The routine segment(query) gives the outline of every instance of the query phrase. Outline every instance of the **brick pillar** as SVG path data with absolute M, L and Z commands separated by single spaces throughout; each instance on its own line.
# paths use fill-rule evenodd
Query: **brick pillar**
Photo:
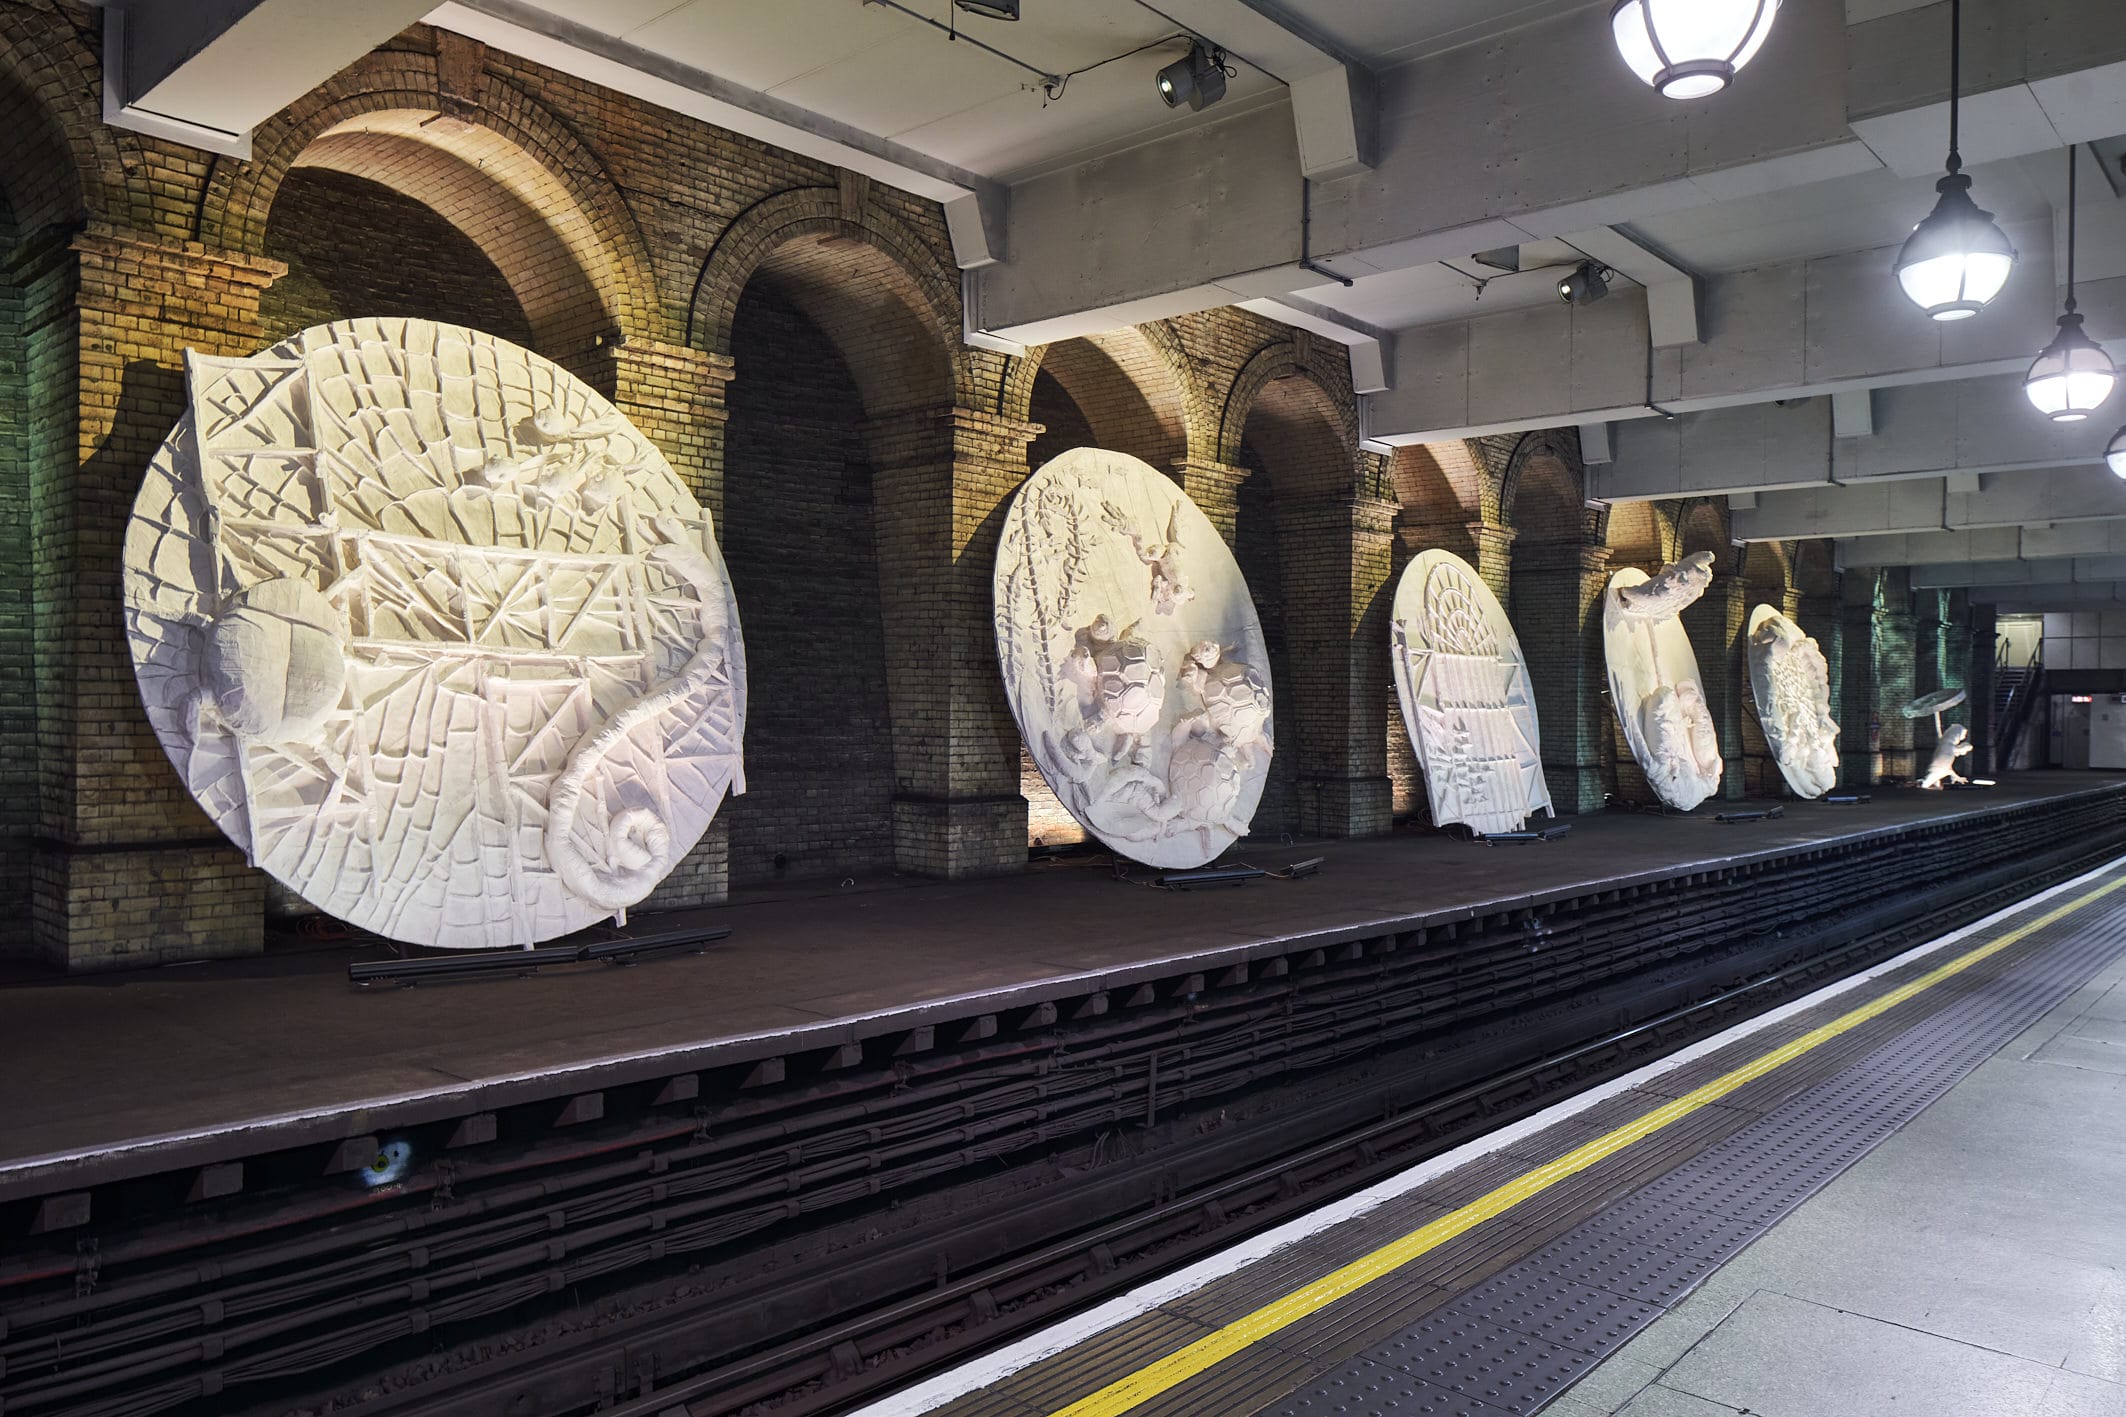
M 1831 716 L 1840 724 L 1839 747 L 1842 756 L 1849 751 L 1858 732 L 1864 748 L 1866 724 L 1848 724 L 1843 690 L 1845 622 L 1839 597 L 1835 595 L 1804 595 L 1796 597 L 1796 610 L 1792 617 L 1805 634 L 1815 638 L 1826 662 Z M 1847 764 L 1841 761 L 1842 777 Z
M 1997 754 L 1995 744 L 1996 726 L 1993 715 L 1997 664 L 1997 610 L 1992 604 L 1969 604 L 1966 640 L 1967 669 L 1965 681 L 1969 690 L 1969 722 L 1973 741 L 1977 744 L 1971 761 L 1990 775 L 2005 767 L 2004 754 Z
M 954 878 L 1011 873 L 1026 865 L 1028 808 L 1020 789 L 1020 744 L 997 667 L 992 607 L 994 561 L 1007 501 L 1027 475 L 1026 452 L 1036 427 L 966 408 L 946 407 L 911 411 L 874 420 L 864 427 L 874 469 L 875 520 L 895 763 L 894 840 L 898 870 Z
M 39 830 L 33 865 L 33 934 L 42 955 L 75 971 L 256 952 L 262 948 L 264 881 L 194 804 L 149 727 L 137 693 L 122 617 L 122 536 L 145 468 L 185 407 L 183 351 L 244 355 L 261 347 L 258 296 L 285 268 L 282 263 L 145 238 L 97 225 L 45 253 L 35 277 L 34 377 L 50 394 L 43 416 L 54 420 L 33 493 L 39 686 Z
M 1175 460 L 1169 474 L 1202 512 L 1232 549 L 1236 530 L 1238 488 L 1251 475 L 1248 469 L 1203 459 L 1184 458 Z
M 1514 549 L 1511 577 L 1513 621 L 1529 664 L 1546 779 L 1556 811 L 1561 815 L 1599 811 L 1605 803 L 1604 748 L 1613 730 L 1614 713 L 1608 701 L 1602 626 L 1602 599 L 1611 571 L 1611 548 L 1573 542 L 1523 543 Z
M 730 356 L 633 337 L 622 344 L 602 346 L 603 367 L 591 382 L 603 388 L 614 403 L 657 447 L 710 516 L 720 539 L 723 533 L 726 404 L 725 391 L 735 368 Z M 675 865 L 641 908 L 647 910 L 694 907 L 725 902 L 729 895 L 729 823 L 721 810 L 690 853 Z
M 1920 738 L 1921 721 L 1904 718 L 1900 707 L 1923 690 L 1916 685 L 1916 621 L 1909 593 L 1903 587 L 1901 575 L 1885 575 L 1886 605 L 1874 615 L 1875 694 L 1883 727 L 1880 772 L 1883 777 L 1916 778 L 1930 754 L 1934 734 L 1931 717 L 1923 722 L 1924 739 Z
M 1842 604 L 1840 741 L 1844 783 L 1856 787 L 1879 782 L 1884 774 L 1879 735 L 1886 733 L 1888 716 L 1878 690 L 1877 620 L 1874 604 L 1875 576 L 1855 574 L 1847 576 Z
M 1697 658 L 1707 705 L 1715 723 L 1725 768 L 1720 796 L 1731 799 L 1742 797 L 1746 789 L 1746 753 L 1741 724 L 1743 709 L 1742 671 L 1743 633 L 1747 618 L 1748 584 L 1738 575 L 1716 575 L 1704 596 L 1683 611 L 1680 617 Z
M 1276 752 L 1295 755 L 1301 832 L 1338 838 L 1386 832 L 1392 822 L 1392 790 L 1386 773 L 1384 705 L 1388 702 L 1389 579 L 1393 569 L 1393 502 L 1339 493 L 1279 499 L 1277 515 L 1289 645 L 1287 680 L 1273 685 L 1276 695 L 1290 695 L 1297 742 L 1277 742 Z
M 1514 544 L 1518 533 L 1513 528 L 1481 521 L 1473 521 L 1466 524 L 1466 533 L 1474 554 L 1469 558 L 1482 579 L 1504 605 L 1512 603 L 1510 594 Z

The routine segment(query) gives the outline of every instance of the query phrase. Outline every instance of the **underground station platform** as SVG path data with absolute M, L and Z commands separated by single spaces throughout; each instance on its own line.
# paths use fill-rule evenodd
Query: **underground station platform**
M 1319 857 L 1318 872 L 1222 889 L 1165 890 L 1091 860 L 1047 863 L 1013 882 L 877 883 L 735 901 L 702 954 L 398 988 L 350 984 L 344 950 L 0 987 L 0 1025 L 39 1066 L 0 1077 L 0 1401 L 15 1414 L 368 1412 L 893 1413 L 1592 1412 L 1596 1385 L 1642 1369 L 1725 1264 L 2126 953 L 2126 777 L 2049 771 L 1962 793 L 1877 789 L 1865 801 L 1583 818 L 1556 840 L 1493 847 L 1426 836 L 1240 849 L 1236 857 L 1274 873 Z M 1744 1297 L 1720 1315 L 1811 1322 Z M 1684 1377 L 1673 1401 L 1719 1402 L 1715 1380 Z

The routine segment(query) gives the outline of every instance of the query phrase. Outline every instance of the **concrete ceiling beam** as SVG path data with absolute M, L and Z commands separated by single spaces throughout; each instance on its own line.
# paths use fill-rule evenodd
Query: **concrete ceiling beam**
M 433 0 L 185 0 L 184 4 L 134 0 L 105 6 L 104 120 L 116 126 L 243 159 L 250 157 L 252 129 L 423 16 Z
M 1943 478 L 1954 474 L 1987 475 L 2097 462 L 2112 426 L 2106 421 L 2059 425 L 2035 415 L 2023 393 L 2020 373 L 1893 386 L 1857 393 L 1867 409 L 1864 434 L 1844 435 L 1858 421 L 1840 416 L 1844 395 L 1782 403 L 1760 403 L 1687 414 L 1669 420 L 1641 419 L 1617 424 L 1612 431 L 1612 462 L 1591 474 L 1590 494 L 1606 501 L 1649 500 L 1681 496 L 1731 494 L 1897 478 Z
M 1854 485 L 1759 493 L 1756 507 L 1733 513 L 1733 536 L 1743 541 L 1820 537 L 1847 538 L 1988 528 L 2026 528 L 2126 518 L 2126 484 L 2100 465 L 2055 468 L 1970 479 L 1976 486 L 1960 487 L 1948 479 L 1890 479 Z
M 1838 540 L 1835 550 L 1839 566 L 1864 567 L 2014 560 L 2102 559 L 2126 556 L 2126 520 L 2092 520 L 2054 525 L 1982 528 L 1964 531 L 1862 537 Z
M 1345 53 L 1297 16 L 1264 0 L 1170 0 L 1160 12 L 1285 84 L 1290 92 L 1290 119 L 1294 128 L 1300 174 L 1313 181 L 1329 181 L 1356 175 L 1374 166 L 1378 122 L 1374 76 L 1359 60 Z
M 1252 281 L 1320 285 L 1300 259 L 1350 277 L 1391 270 L 1884 168 L 1872 142 L 1927 171 L 1937 170 L 1946 144 L 1946 4 L 1848 24 L 1841 6 L 1789 5 L 1745 81 L 1706 105 L 1679 106 L 1619 77 L 1604 7 L 1587 6 L 1496 40 L 1403 64 L 1378 76 L 1379 162 L 1369 171 L 1317 187 L 1303 236 L 1296 209 L 1301 161 L 1288 113 L 1268 107 L 1014 184 L 1011 222 L 1014 257 L 981 277 L 989 329 L 1032 342 L 1054 322 L 1108 313 L 1099 326 L 1124 324 L 1126 311 Z M 2126 130 L 2126 7 L 2109 0 L 2005 0 L 1994 43 L 1967 54 L 1966 156 L 2010 157 Z M 1129 260 L 1117 262 L 1096 238 L 1103 229 L 1130 234 Z

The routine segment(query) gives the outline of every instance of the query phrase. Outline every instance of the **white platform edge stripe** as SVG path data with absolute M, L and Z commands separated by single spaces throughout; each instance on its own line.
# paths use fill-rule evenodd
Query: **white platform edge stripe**
M 1494 1153 L 1542 1129 L 1935 952 L 1941 951 L 2028 908 L 2121 868 L 2124 855 L 1867 969 L 1827 986 L 1426 1161 L 1371 1186 L 934 1377 L 851 1412 L 848 1417 L 914 1417 L 1000 1381 L 1036 1363 L 1059 1354 L 1266 1257 L 1370 1211 L 1470 1161 Z

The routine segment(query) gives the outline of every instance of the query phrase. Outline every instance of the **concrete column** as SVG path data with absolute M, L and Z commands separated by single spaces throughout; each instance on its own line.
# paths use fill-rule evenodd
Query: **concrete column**
M 1747 582 L 1735 575 L 1717 575 L 1704 595 L 1680 615 L 1697 659 L 1708 708 L 1716 726 L 1725 766 L 1720 797 L 1738 799 L 1746 792 L 1747 763 L 1743 729 L 1743 638 L 1749 600 Z
M 2005 767 L 2004 753 L 1996 750 L 1997 723 L 1993 722 L 1997 664 L 1997 613 L 1994 605 L 1968 605 L 1966 684 L 1969 689 L 1969 722 L 1973 740 L 1977 745 L 1972 760 L 1975 769 L 1990 775 Z
M 898 870 L 954 878 L 1018 872 L 1026 862 L 1028 805 L 1020 791 L 1020 743 L 997 669 L 991 601 L 993 568 L 1006 502 L 1027 475 L 1026 452 L 1036 428 L 967 408 L 935 407 L 874 419 L 864 429 L 873 464 L 875 519 L 895 762 L 894 837 Z
M 1339 494 L 1279 500 L 1277 515 L 1289 645 L 1287 682 L 1273 685 L 1277 695 L 1290 694 L 1297 742 L 1278 742 L 1277 752 L 1295 754 L 1301 832 L 1343 838 L 1385 832 L 1392 823 L 1392 790 L 1387 776 L 1385 706 L 1389 698 L 1388 651 L 1395 503 L 1383 500 Z
M 122 544 L 142 472 L 185 408 L 184 350 L 231 356 L 254 353 L 264 342 L 258 316 L 259 295 L 286 268 L 282 263 L 134 235 L 99 224 L 33 254 L 22 272 L 30 306 L 26 339 L 35 402 L 32 460 L 39 762 L 38 838 L 33 854 L 32 934 L 39 954 L 74 971 L 258 952 L 263 946 L 264 880 L 195 805 L 150 728 L 138 697 L 122 614 Z
M 1615 717 L 1608 699 L 1602 631 L 1602 599 L 1611 571 L 1609 546 L 1567 543 L 1523 543 L 1513 551 L 1510 604 L 1516 631 L 1529 662 L 1546 778 L 1556 811 L 1561 815 L 1600 811 L 1605 802 L 1604 760 Z
M 605 390 L 612 401 L 659 449 L 710 516 L 720 538 L 723 534 L 725 439 L 728 411 L 725 394 L 736 365 L 729 356 L 638 338 L 601 347 L 603 366 L 593 383 Z M 729 898 L 730 837 L 728 820 L 721 811 L 686 858 L 675 866 L 640 908 L 644 910 L 683 908 L 722 903 Z

